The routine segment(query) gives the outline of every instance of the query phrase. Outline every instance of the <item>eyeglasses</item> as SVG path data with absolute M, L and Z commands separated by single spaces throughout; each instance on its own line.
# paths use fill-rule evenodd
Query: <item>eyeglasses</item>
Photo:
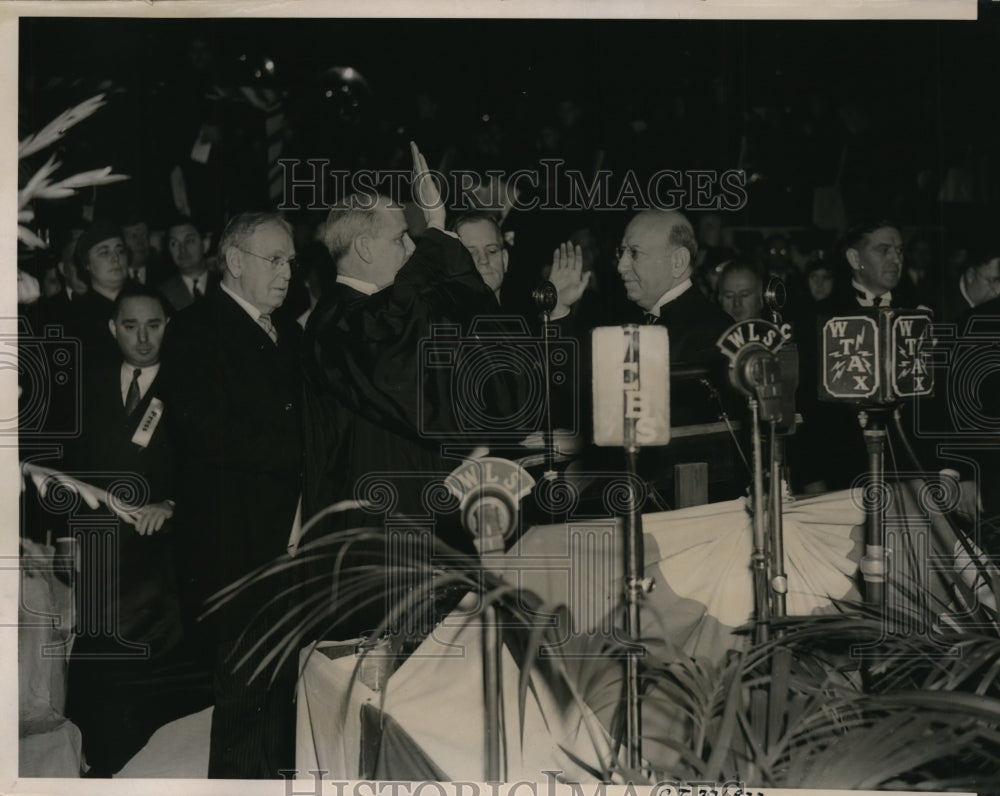
M 620 260 L 626 253 L 632 261 L 636 261 L 645 253 L 641 250 L 634 246 L 619 246 L 615 248 L 616 259 Z
M 237 250 L 265 261 L 268 262 L 275 271 L 279 270 L 283 266 L 287 264 L 291 270 L 295 270 L 298 266 L 298 261 L 295 255 L 288 256 L 288 257 L 277 255 L 270 257 L 266 257 L 244 249 L 239 247 L 233 246 Z

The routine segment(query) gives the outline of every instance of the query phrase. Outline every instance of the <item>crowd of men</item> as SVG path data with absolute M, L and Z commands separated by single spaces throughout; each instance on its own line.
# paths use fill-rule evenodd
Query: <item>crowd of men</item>
M 185 666 L 212 673 L 201 694 L 213 703 L 209 776 L 225 778 L 267 778 L 294 767 L 294 656 L 250 679 L 275 642 L 268 632 L 297 597 L 294 571 L 247 588 L 196 624 L 207 598 L 284 555 L 295 529 L 331 504 L 357 497 L 358 484 L 370 474 L 387 474 L 395 490 L 395 516 L 424 516 L 427 485 L 471 456 L 512 445 L 510 436 L 470 422 L 463 401 L 481 400 L 490 418 L 520 417 L 524 403 L 541 399 L 526 386 L 533 374 L 487 368 L 474 395 L 455 390 L 453 368 L 427 368 L 423 345 L 447 325 L 467 341 L 501 316 L 521 318 L 520 328 L 537 335 L 541 323 L 523 282 L 510 281 L 508 265 L 515 257 L 498 216 L 484 211 L 449 219 L 422 155 L 414 145 L 412 199 L 406 210 L 397 197 L 350 195 L 333 207 L 311 241 L 298 242 L 290 224 L 277 212 L 243 213 L 230 219 L 218 239 L 190 218 L 179 217 L 167 224 L 162 252 L 152 248 L 146 223 L 95 221 L 66 243 L 58 290 L 22 308 L 35 336 L 51 326 L 80 343 L 76 378 L 83 388 L 80 406 L 52 403 L 51 424 L 80 411 L 79 434 L 67 436 L 61 456 L 44 462 L 90 483 L 123 471 L 139 477 L 134 498 L 114 508 L 115 594 L 111 599 L 120 622 L 112 636 L 81 637 L 71 668 L 71 716 L 82 728 L 88 762 L 97 776 L 117 772 L 157 726 L 198 698 L 165 691 L 158 710 L 150 710 L 148 685 Z M 900 230 L 887 220 L 853 227 L 841 240 L 849 277 L 833 287 L 832 256 L 800 270 L 790 263 L 787 238 L 771 238 L 759 263 L 736 257 L 706 260 L 692 222 L 682 212 L 648 210 L 633 215 L 624 227 L 615 261 L 628 303 L 615 318 L 604 313 L 587 235 L 551 241 L 552 261 L 532 274 L 550 280 L 559 295 L 549 320 L 579 351 L 572 396 L 553 391 L 553 422 L 585 445 L 589 330 L 601 322 L 660 324 L 669 331 L 671 365 L 696 368 L 718 393 L 727 391 L 717 340 L 733 322 L 764 316 L 763 288 L 770 275 L 783 276 L 796 303 L 788 310 L 807 364 L 814 318 L 876 306 L 917 306 L 920 296 L 907 292 Z M 800 384 L 801 446 L 795 483 L 816 490 L 846 487 L 865 467 L 860 433 L 850 410 L 819 404 L 807 365 Z M 948 321 L 1000 304 L 1000 249 L 969 249 L 965 268 L 941 309 Z M 675 425 L 719 417 L 700 381 L 670 391 Z M 376 600 L 326 629 L 333 638 L 355 638 L 379 625 L 386 607 Z M 456 550 L 469 551 L 471 540 L 454 518 L 442 517 L 433 532 Z M 359 506 L 332 527 L 378 526 L 386 518 Z M 140 658 L 118 662 L 113 656 L 137 644 L 148 645 Z M 546 426 L 542 413 L 520 430 L 526 439 Z M 745 472 L 728 479 L 735 495 L 747 486 Z M 359 562 L 379 551 L 354 551 Z

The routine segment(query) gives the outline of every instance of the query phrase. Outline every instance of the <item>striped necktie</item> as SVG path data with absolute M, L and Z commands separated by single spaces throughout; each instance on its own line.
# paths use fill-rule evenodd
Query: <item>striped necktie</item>
M 257 321 L 275 344 L 277 344 L 278 338 L 277 332 L 269 315 L 265 314 L 258 315 Z
M 140 389 L 138 380 L 142 372 L 140 368 L 135 368 L 133 372 L 133 376 L 127 392 L 125 403 L 125 409 L 126 415 L 131 415 L 137 407 L 141 399 Z

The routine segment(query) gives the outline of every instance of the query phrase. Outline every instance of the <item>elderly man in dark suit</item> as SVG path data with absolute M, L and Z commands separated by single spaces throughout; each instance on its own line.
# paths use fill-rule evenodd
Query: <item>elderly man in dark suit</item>
M 174 317 L 163 348 L 169 424 L 180 454 L 175 518 L 188 556 L 184 570 L 185 595 L 195 604 L 265 563 L 285 554 L 300 495 L 301 453 L 299 354 L 300 326 L 275 311 L 284 303 L 296 253 L 290 225 L 273 213 L 247 213 L 231 219 L 220 241 L 219 255 L 225 267 L 220 288 Z M 275 778 L 280 769 L 294 766 L 294 655 L 268 688 L 271 670 L 247 682 L 268 648 L 256 651 L 247 666 L 234 670 L 241 656 L 248 652 L 286 607 L 280 600 L 270 603 L 264 617 L 254 616 L 281 588 L 270 580 L 257 590 L 248 589 L 209 617 L 215 660 L 215 708 L 212 725 L 209 776 L 217 778 Z
M 724 389 L 725 360 L 716 345 L 717 340 L 733 322 L 719 306 L 709 301 L 693 283 L 692 276 L 697 247 L 693 229 L 685 216 L 678 212 L 651 210 L 639 213 L 627 225 L 617 251 L 618 261 L 617 270 L 624 283 L 627 297 L 642 311 L 642 316 L 622 319 L 629 322 L 662 325 L 668 329 L 671 367 L 694 366 L 708 369 L 708 378 L 716 389 Z M 671 421 L 674 426 L 717 420 L 719 406 L 700 379 L 680 381 L 673 377 L 671 387 Z
M 721 356 L 714 343 L 731 323 L 723 311 L 704 296 L 692 283 L 693 263 L 698 250 L 693 230 L 687 219 L 679 212 L 650 210 L 638 214 L 627 226 L 618 250 L 618 272 L 624 282 L 627 297 L 642 310 L 644 322 L 666 326 L 670 340 L 670 358 L 672 363 L 709 364 L 718 361 Z
M 199 679 L 198 669 L 182 640 L 182 624 L 177 590 L 171 524 L 174 490 L 174 450 L 162 421 L 164 413 L 159 357 L 167 318 L 162 298 L 149 287 L 126 284 L 115 301 L 109 334 L 121 352 L 118 361 L 90 373 L 83 394 L 81 437 L 69 446 L 65 467 L 94 486 L 113 489 L 114 482 L 127 484 L 127 494 L 119 496 L 136 509 L 118 509 L 118 523 L 96 523 L 84 533 L 83 586 L 79 593 L 82 623 L 71 661 L 68 713 L 81 728 L 85 753 L 93 775 L 111 776 L 137 752 L 160 725 L 203 707 L 209 701 L 207 672 Z M 113 625 L 90 626 L 95 617 L 113 616 Z M 109 527 L 115 529 L 112 537 L 105 536 Z

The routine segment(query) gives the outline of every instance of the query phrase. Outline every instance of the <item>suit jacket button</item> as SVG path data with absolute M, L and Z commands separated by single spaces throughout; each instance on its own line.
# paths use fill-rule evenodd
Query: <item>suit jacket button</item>
M 286 403 L 284 406 L 284 410 L 287 411 L 291 411 L 293 407 L 293 403 Z

